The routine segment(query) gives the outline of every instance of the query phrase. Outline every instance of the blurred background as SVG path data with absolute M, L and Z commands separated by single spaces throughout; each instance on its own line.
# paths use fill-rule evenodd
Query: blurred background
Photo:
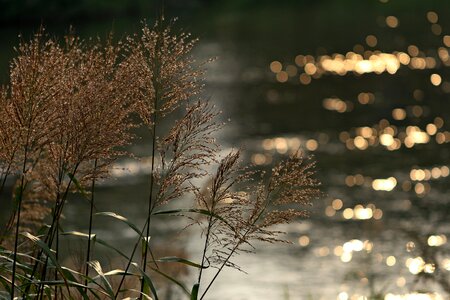
M 236 261 L 248 274 L 231 270 L 222 274 L 207 299 L 328 299 L 347 300 L 382 299 L 450 299 L 450 248 L 446 238 L 450 233 L 449 169 L 450 165 L 450 70 L 450 1 L 390 0 L 286 0 L 282 1 L 256 0 L 168 0 L 163 3 L 166 18 L 179 17 L 175 25 L 200 38 L 194 54 L 199 60 L 217 57 L 208 67 L 206 95 L 223 111 L 223 119 L 231 121 L 219 137 L 219 142 L 227 148 L 244 147 L 246 161 L 265 167 L 300 148 L 318 161 L 318 175 L 323 183 L 324 197 L 314 202 L 309 219 L 283 228 L 294 245 L 276 245 L 257 248 L 256 255 L 239 256 Z M 21 34 L 26 38 L 43 23 L 51 35 L 62 36 L 72 25 L 81 36 L 106 36 L 112 29 L 118 37 L 138 31 L 142 17 L 153 22 L 160 4 L 144 0 L 123 1 L 119 0 L 0 0 L 0 82 L 5 83 L 8 76 L 8 65 Z M 144 222 L 145 212 L 128 203 L 131 198 L 145 202 L 148 183 L 148 171 L 143 164 L 123 160 L 118 166 L 127 168 L 128 172 L 115 174 L 121 179 L 104 182 L 97 197 L 99 210 L 114 210 L 139 223 Z M 126 249 L 134 242 L 134 235 L 118 223 L 97 223 L 96 232 Z M 66 230 L 84 230 L 88 225 L 80 216 L 88 214 L 89 204 L 73 201 L 66 211 Z M 195 259 L 200 247 L 199 240 L 180 235 L 168 245 L 169 251 Z M 164 237 L 175 231 L 176 224 L 155 221 L 155 237 L 164 246 Z M 141 140 L 130 150 L 144 158 L 149 152 Z M 177 274 L 190 283 L 196 275 L 188 272 Z M 177 300 L 175 287 L 166 294 Z M 66 247 L 77 248 L 69 240 Z M 109 226 L 117 227 L 112 233 Z

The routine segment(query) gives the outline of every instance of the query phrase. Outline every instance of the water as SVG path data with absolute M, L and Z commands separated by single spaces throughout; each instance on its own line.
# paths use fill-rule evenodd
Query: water
M 248 274 L 229 270 L 223 273 L 209 294 L 209 299 L 367 299 L 419 299 L 394 297 L 418 291 L 439 293 L 443 299 L 448 297 L 438 279 L 449 285 L 450 260 L 447 239 L 449 233 L 448 218 L 449 155 L 450 89 L 448 48 L 450 44 L 449 4 L 434 2 L 354 2 L 323 1 L 313 4 L 264 4 L 256 8 L 211 6 L 181 18 L 180 24 L 201 38 L 195 54 L 198 58 L 218 57 L 209 67 L 207 93 L 222 111 L 224 120 L 231 119 L 227 129 L 220 133 L 219 140 L 226 150 L 243 145 L 247 161 L 265 166 L 278 157 L 288 155 L 299 147 L 318 161 L 318 172 L 326 196 L 315 201 L 310 219 L 283 227 L 293 245 L 258 245 L 255 255 L 240 255 L 236 261 Z M 104 184 L 98 194 L 97 210 L 114 210 L 139 223 L 143 223 L 147 190 L 148 174 L 145 169 Z M 176 220 L 155 222 L 155 244 L 163 251 L 198 259 L 201 243 L 194 231 L 176 236 Z M 96 233 L 128 250 L 134 240 L 133 233 L 117 222 L 98 221 Z M 88 213 L 88 204 L 72 201 L 67 208 L 66 229 L 85 229 L 87 225 L 80 217 Z M 104 30 L 105 25 L 81 25 L 81 34 Z M 140 141 L 132 151 L 144 157 L 150 152 Z M 136 22 L 124 21 L 119 31 L 129 32 Z M 185 282 L 194 282 L 196 273 L 183 274 Z

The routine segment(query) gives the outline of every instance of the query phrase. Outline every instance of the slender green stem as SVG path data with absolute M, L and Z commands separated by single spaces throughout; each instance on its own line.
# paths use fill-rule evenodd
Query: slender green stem
M 20 222 L 20 218 L 22 202 L 22 197 L 24 181 L 24 175 L 22 175 L 21 185 L 19 199 L 18 203 L 17 216 L 16 224 L 15 239 L 14 248 L 13 265 L 12 276 L 12 280 L 11 287 L 12 285 L 11 294 L 11 300 L 15 299 L 14 298 L 15 286 L 17 255 L 18 245 L 18 241 Z
M 199 286 L 200 284 L 206 258 L 207 249 L 209 242 L 210 235 L 213 224 L 213 220 L 212 217 L 214 213 L 216 193 L 216 189 L 213 189 L 213 192 L 211 204 L 211 213 L 209 216 L 208 221 L 208 225 L 204 246 L 202 257 L 201 267 L 199 271 L 198 281 L 197 282 Z
M 157 119 L 156 108 L 157 102 L 155 96 L 155 114 L 153 126 L 152 149 L 151 169 L 150 178 L 150 188 L 148 206 L 148 213 L 146 223 L 146 236 L 143 238 L 145 239 L 143 255 L 143 266 L 142 266 L 144 273 L 146 270 L 148 249 L 150 230 L 151 217 L 154 206 L 153 200 L 154 174 L 155 157 L 156 147 L 156 130 L 157 128 L 156 123 Z M 141 288 L 141 292 L 143 292 L 143 282 L 142 280 Z
M 254 219 L 250 226 L 249 227 L 242 236 L 230 252 L 226 259 L 225 259 L 204 291 L 201 296 L 200 299 L 201 300 L 203 299 L 207 292 L 215 281 L 222 270 L 226 265 L 232 256 L 236 251 L 240 245 L 244 242 L 252 227 L 254 226 L 264 213 L 268 207 L 269 201 L 266 201 L 265 205 L 264 206 L 259 213 Z M 270 195 L 273 190 L 268 189 L 265 196 L 267 200 L 268 198 L 269 200 Z M 269 181 L 268 186 L 272 185 L 271 184 L 271 181 Z
M 22 168 L 21 180 L 20 189 L 20 193 L 18 199 L 17 219 L 15 237 L 14 250 L 13 263 L 11 291 L 11 299 L 14 300 L 15 287 L 16 267 L 17 261 L 18 239 L 20 224 L 20 217 L 23 195 L 25 188 L 25 180 L 26 166 L 27 164 L 30 139 L 30 134 L 31 122 L 30 120 L 27 133 L 25 146 L 24 149 L 24 158 Z
M 119 285 L 115 294 L 115 298 L 118 298 L 118 294 L 120 293 L 121 286 L 123 285 L 125 278 L 126 275 L 130 267 L 134 256 L 138 246 L 139 246 L 143 233 L 147 225 L 147 222 L 146 222 L 143 227 L 136 243 L 135 244 L 131 254 L 128 260 L 127 265 L 121 278 Z
M 56 220 L 60 218 L 62 211 L 63 206 L 68 194 L 71 184 L 73 180 L 71 176 L 64 193 L 61 198 L 61 194 L 59 192 L 57 193 L 56 202 L 53 214 L 52 223 L 46 235 L 44 242 L 51 247 L 55 233 L 54 227 L 55 227 Z M 30 277 L 30 282 L 32 281 L 36 273 L 38 267 L 39 261 L 43 253 L 43 249 L 40 249 L 36 257 L 36 261 L 33 267 Z M 31 284 L 29 284 L 23 293 L 23 297 L 25 297 L 29 291 Z M 79 166 L 79 163 L 75 165 L 72 175 L 75 176 Z M 43 274 L 45 274 L 45 270 L 48 262 L 48 257 L 44 263 L 43 270 Z M 61 181 L 62 183 L 62 176 Z
M 156 43 L 155 57 L 154 62 L 154 76 L 152 77 L 152 81 L 155 93 L 153 106 L 154 110 L 153 127 L 152 134 L 152 159 L 151 163 L 150 184 L 150 188 L 148 206 L 148 211 L 146 223 L 146 232 L 144 248 L 143 255 L 143 264 L 142 266 L 144 274 L 146 272 L 147 262 L 147 258 L 149 250 L 149 241 L 151 218 L 152 213 L 155 206 L 153 199 L 154 177 L 156 145 L 158 114 L 158 106 L 160 101 L 160 97 L 161 87 L 159 80 L 160 76 L 160 65 L 158 56 L 158 52 L 160 41 L 160 36 Z M 144 290 L 144 280 L 142 279 L 139 299 L 142 299 L 142 294 Z M 158 266 L 153 257 L 153 262 Z M 162 14 L 159 18 L 162 19 Z
M 97 163 L 97 159 L 95 159 L 94 164 L 94 169 L 91 190 L 90 212 L 89 219 L 88 243 L 87 247 L 87 251 L 85 271 L 85 275 L 86 277 L 85 282 L 86 288 L 85 292 L 87 293 L 88 292 L 87 283 L 88 285 L 87 279 L 89 272 L 89 268 L 88 263 L 90 260 L 91 245 L 93 217 L 94 203 L 95 182 L 96 178 Z
M 2 182 L 0 188 L 0 196 L 6 183 L 7 178 L 8 178 L 12 162 L 11 161 L 8 165 L 7 169 L 3 172 L 1 173 L 3 173 L 1 177 L 3 177 Z
M 57 220 L 56 231 L 56 245 L 55 249 L 56 251 L 55 255 L 56 257 L 56 261 L 60 260 L 59 259 L 59 219 Z M 55 295 L 54 299 L 57 300 L 58 298 L 58 287 L 59 286 L 55 285 Z M 54 273 L 55 281 L 59 280 L 58 279 L 58 273 L 55 269 L 55 275 Z

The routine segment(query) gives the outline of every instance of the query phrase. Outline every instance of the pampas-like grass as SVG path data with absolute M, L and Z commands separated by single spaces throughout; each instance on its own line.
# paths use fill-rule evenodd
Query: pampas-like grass
M 275 226 L 308 216 L 305 209 L 319 194 L 319 183 L 314 177 L 314 163 L 296 154 L 275 166 L 271 172 L 262 172 L 253 167 L 242 167 L 240 151 L 233 151 L 221 158 L 213 135 L 224 125 L 216 120 L 219 113 L 210 103 L 201 100 L 205 64 L 196 62 L 191 54 L 196 41 L 183 31 L 178 33 L 161 19 L 152 27 L 143 22 L 141 32 L 116 43 L 111 35 L 105 42 L 98 39 L 81 40 L 74 34 L 68 34 L 61 43 L 51 38 L 42 29 L 28 42 L 21 42 L 11 66 L 9 84 L 0 90 L 0 193 L 9 175 L 17 179 L 13 197 L 15 209 L 9 226 L 5 226 L 7 239 L 2 239 L 0 269 L 6 272 L 0 276 L 0 282 L 12 299 L 17 295 L 27 298 L 96 298 L 115 299 L 126 296 L 158 300 L 158 288 L 152 278 L 157 275 L 179 286 L 190 299 L 203 299 L 225 266 L 240 269 L 232 260 L 236 254 L 254 252 L 253 242 L 286 242 Z M 133 141 L 130 129 L 136 126 L 130 116 L 137 116 L 152 135 L 146 143 L 151 154 L 151 165 L 146 219 L 144 224 L 134 224 L 125 217 L 112 212 L 101 212 L 94 216 L 95 185 L 97 181 L 107 176 L 111 165 L 119 156 L 130 155 L 122 149 Z M 151 225 L 159 215 L 186 216 L 202 229 L 203 247 L 200 263 L 181 257 L 155 257 L 150 240 Z M 97 237 L 93 229 L 95 219 L 106 216 L 114 218 L 128 225 L 138 235 L 133 249 L 128 255 Z M 60 232 L 60 222 L 65 210 L 65 203 L 70 192 L 78 192 L 90 200 L 89 232 Z M 59 239 L 62 234 L 87 239 L 86 260 L 83 274 L 61 265 L 59 254 Z M 125 268 L 104 271 L 91 249 L 94 241 L 116 252 Z M 162 265 L 168 263 L 178 263 L 198 271 L 198 277 L 191 290 L 167 273 Z M 183 112 L 167 131 L 160 124 L 174 111 Z M 204 282 L 202 275 L 214 267 L 212 280 Z M 136 251 L 141 248 L 141 264 L 135 262 Z M 175 200 L 182 206 L 172 209 L 165 208 Z M 209 182 L 206 187 L 198 182 Z M 48 221 L 41 231 L 37 230 Z

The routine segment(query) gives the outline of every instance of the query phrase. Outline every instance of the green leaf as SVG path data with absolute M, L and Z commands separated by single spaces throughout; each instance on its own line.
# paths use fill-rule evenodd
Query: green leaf
M 26 271 L 27 272 L 31 272 L 32 268 L 31 268 L 27 265 L 21 263 L 16 260 L 16 267 L 17 267 Z M 14 259 L 12 258 L 1 255 L 0 254 L 0 258 L 2 258 L 6 261 L 10 261 L 8 262 L 13 263 Z
M 152 292 L 155 299 L 156 300 L 158 300 L 158 298 L 157 294 L 156 289 L 152 281 L 148 275 L 135 263 L 133 261 L 132 265 L 138 269 L 142 276 L 145 284 L 146 285 L 149 287 Z
M 72 180 L 76 187 L 79 192 L 81 193 L 83 197 L 89 200 L 90 200 L 90 198 L 85 190 L 81 185 L 74 175 L 72 173 L 68 173 L 69 178 Z
M 160 271 L 160 270 L 151 267 L 151 269 L 164 277 L 168 279 L 177 285 L 189 296 L 190 294 L 188 289 L 180 282 L 174 278 L 167 274 Z
M 159 258 L 155 261 L 160 262 L 176 262 L 191 266 L 198 268 L 203 268 L 205 269 L 209 267 L 210 266 L 203 266 L 203 267 L 199 264 L 198 264 L 186 259 L 177 257 L 175 256 L 171 256 L 169 257 L 165 257 Z
M 91 239 L 97 243 L 102 245 L 114 251 L 123 257 L 128 260 L 129 258 L 128 256 L 116 248 L 105 241 L 96 237 L 96 235 L 92 234 L 91 237 Z M 72 235 L 84 238 L 88 238 L 90 236 L 87 234 L 75 231 L 70 231 L 72 232 L 66 232 L 61 234 L 64 235 Z
M 23 186 L 19 185 L 15 188 L 14 193 L 14 209 L 18 209 L 17 208 L 22 198 L 22 194 L 23 192 L 22 187 Z
M 88 234 L 76 231 L 69 231 L 67 232 L 60 233 L 63 235 L 71 235 L 86 238 L 93 240 L 97 239 L 96 238 L 96 234 L 91 234 L 90 238 Z
M 125 292 L 134 292 L 139 294 L 143 296 L 148 300 L 154 300 L 151 297 L 146 294 L 139 291 L 140 290 L 130 289 L 126 289 L 122 291 Z M 136 300 L 140 298 L 135 298 L 127 297 L 122 299 L 123 300 Z
M 151 237 L 149 236 L 147 237 L 142 237 L 141 240 L 141 251 L 142 252 L 141 254 L 143 258 L 145 254 L 146 256 L 146 251 L 150 250 L 150 247 L 149 242 Z
M 76 283 L 77 281 L 73 274 L 72 270 L 66 268 L 62 268 L 57 259 L 54 253 L 48 246 L 48 245 L 41 240 L 37 237 L 27 232 L 21 234 L 29 239 L 38 246 L 40 247 L 50 260 L 51 263 L 55 266 L 58 271 L 62 276 L 64 281 L 70 297 L 70 292 L 68 282 Z M 83 288 L 75 286 L 78 290 L 84 299 L 88 300 L 89 298 L 85 292 Z
M 113 212 L 100 212 L 95 214 L 95 215 L 102 216 L 106 216 L 114 218 L 121 221 L 125 223 L 136 232 L 139 236 L 143 236 L 142 232 L 138 229 L 136 225 L 131 222 L 126 218 Z
M 8 293 L 10 294 L 11 292 L 11 281 L 7 278 L 2 275 L 0 275 L 0 282 Z
M 111 285 L 109 281 L 105 275 L 99 262 L 97 261 L 92 261 L 88 262 L 89 265 L 90 266 L 97 272 L 101 279 L 104 285 L 104 289 L 106 292 L 111 298 L 111 299 L 115 299 L 115 295 Z
M 199 285 L 200 284 L 194 284 L 193 289 L 192 287 L 191 298 L 189 299 L 193 300 L 197 300 L 198 299 Z

